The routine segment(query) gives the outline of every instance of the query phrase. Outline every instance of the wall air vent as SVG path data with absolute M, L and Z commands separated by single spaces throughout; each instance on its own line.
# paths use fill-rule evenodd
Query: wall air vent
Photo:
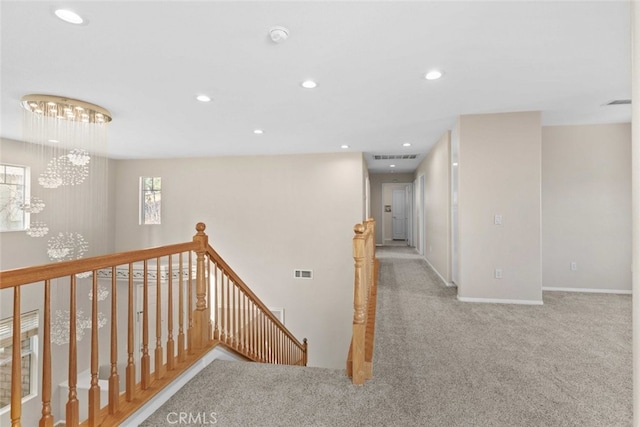
M 631 104 L 631 100 L 629 99 L 623 99 L 619 100 L 614 100 L 606 104 L 607 105 L 627 105 Z
M 373 159 L 376 160 L 395 160 L 412 159 L 416 159 L 418 155 L 416 154 L 406 154 L 404 155 L 373 155 Z
M 311 270 L 301 270 L 298 269 L 294 270 L 294 278 L 299 279 L 313 279 L 313 271 Z

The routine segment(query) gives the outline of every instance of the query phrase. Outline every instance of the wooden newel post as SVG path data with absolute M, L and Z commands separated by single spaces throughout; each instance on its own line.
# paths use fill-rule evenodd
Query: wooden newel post
M 355 224 L 354 229 L 355 235 L 353 241 L 353 255 L 355 264 L 354 285 L 354 312 L 353 325 L 352 348 L 352 382 L 355 384 L 364 384 L 365 377 L 364 362 L 365 349 L 366 315 L 366 300 L 367 294 L 365 273 L 365 226 L 362 224 Z
M 308 358 L 308 343 L 307 338 L 304 338 L 303 341 L 303 352 L 304 350 L 303 359 L 303 366 L 307 366 Z
M 193 346 L 196 350 L 202 348 L 208 344 L 208 335 L 209 321 L 207 318 L 207 295 L 205 271 L 205 256 L 208 245 L 208 237 L 204 232 L 207 226 L 203 223 L 197 223 L 196 228 L 197 233 L 193 236 L 193 241 L 199 244 L 196 250 L 196 301 L 195 308 L 193 312 Z

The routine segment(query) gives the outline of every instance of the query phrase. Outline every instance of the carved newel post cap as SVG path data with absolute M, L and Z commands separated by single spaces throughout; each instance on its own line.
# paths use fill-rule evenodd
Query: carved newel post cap
M 364 233 L 365 229 L 365 227 L 363 224 L 359 223 L 354 226 L 354 231 L 356 234 L 360 234 Z
M 196 231 L 200 234 L 204 233 L 205 228 L 206 230 L 206 226 L 204 223 L 200 222 L 196 224 Z

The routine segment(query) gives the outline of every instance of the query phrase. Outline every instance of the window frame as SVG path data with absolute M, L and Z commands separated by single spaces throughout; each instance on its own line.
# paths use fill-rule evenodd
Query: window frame
M 29 383 L 29 393 L 22 397 L 22 404 L 38 396 L 38 388 L 39 384 L 38 380 L 39 366 L 39 310 L 34 310 L 21 314 L 21 334 L 26 336 L 20 340 L 22 346 L 23 341 L 30 340 L 29 350 L 21 351 L 21 360 L 26 356 L 30 356 Z M 0 320 L 0 330 L 3 332 L 0 337 L 0 345 L 4 345 L 3 343 L 10 339 L 12 344 L 12 336 L 5 333 L 7 329 L 12 331 L 13 321 L 12 316 L 4 319 Z M 9 401 L 7 405 L 0 407 L 0 415 L 10 412 L 11 405 Z M 11 354 L 8 358 L 0 359 L 0 364 L 11 363 Z
M 28 166 L 9 163 L 0 163 L 0 177 L 6 176 L 6 167 L 23 169 L 23 182 L 22 184 L 23 188 L 21 201 L 17 203 L 25 203 L 31 198 L 31 168 Z M 14 229 L 6 229 L 2 226 L 3 222 L 0 220 L 0 233 L 15 232 L 23 232 L 29 229 L 30 225 L 30 213 L 22 210 L 22 228 Z M 0 185 L 12 185 L 7 183 L 6 184 L 2 178 Z
M 158 176 L 141 176 L 139 182 L 139 225 L 161 225 L 162 215 L 161 203 L 162 191 L 162 178 Z M 159 196 L 156 202 L 157 206 L 157 221 L 154 221 L 147 216 L 147 211 L 145 208 L 147 205 L 146 201 L 149 194 L 153 197 Z M 151 188 L 147 189 L 146 180 L 151 180 Z

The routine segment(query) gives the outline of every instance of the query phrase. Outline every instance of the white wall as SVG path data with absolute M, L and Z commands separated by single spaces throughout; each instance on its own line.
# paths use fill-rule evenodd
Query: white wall
M 640 100 L 640 5 L 636 2 L 631 2 L 632 38 L 632 155 L 632 234 L 633 292 L 636 296 L 640 295 L 640 108 L 638 108 Z M 633 401 L 634 427 L 640 427 L 640 298 L 634 297 L 633 302 Z
M 432 266 L 447 283 L 451 281 L 450 242 L 451 205 L 450 200 L 451 187 L 450 182 L 450 132 L 446 132 L 430 151 L 418 167 L 415 175 L 416 179 L 421 175 L 425 175 L 425 184 L 424 195 L 426 203 L 424 216 L 425 232 L 425 237 L 423 245 L 425 249 L 425 257 Z
M 542 283 L 544 288 L 563 288 L 631 291 L 631 127 L 629 123 L 585 126 L 564 126 L 542 127 Z M 577 270 L 571 271 L 571 262 L 576 262 Z
M 270 307 L 284 307 L 286 324 L 299 339 L 308 337 L 310 350 L 309 365 L 343 369 L 351 335 L 353 296 L 353 267 L 352 248 L 353 226 L 363 220 L 364 161 L 361 153 L 200 158 L 194 159 L 122 160 L 116 162 L 117 211 L 116 216 L 116 249 L 120 251 L 187 241 L 194 235 L 196 222 L 206 223 L 210 243 L 264 302 Z M 138 181 L 140 176 L 162 176 L 162 225 L 138 226 Z M 298 268 L 314 270 L 314 280 L 293 279 L 293 270 Z
M 366 160 L 363 153 L 362 157 L 363 165 L 363 211 L 364 219 L 369 219 L 371 216 L 371 183 L 367 167 Z
M 460 279 L 458 285 L 458 299 L 472 301 L 478 300 L 529 303 L 542 303 L 540 262 L 541 258 L 540 201 L 541 124 L 539 112 L 474 115 L 464 115 L 459 118 L 459 187 Z M 495 214 L 502 215 L 503 225 L 494 225 Z M 494 278 L 494 269 L 502 269 L 503 279 Z

